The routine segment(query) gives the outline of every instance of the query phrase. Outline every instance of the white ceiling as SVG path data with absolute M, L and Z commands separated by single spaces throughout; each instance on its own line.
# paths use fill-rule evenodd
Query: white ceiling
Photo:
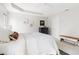
M 28 11 L 39 14 L 44 15 L 53 15 L 65 10 L 65 9 L 78 8 L 79 7 L 79 3 L 14 3 L 14 4 L 22 9 L 27 11 L 28 13 Z

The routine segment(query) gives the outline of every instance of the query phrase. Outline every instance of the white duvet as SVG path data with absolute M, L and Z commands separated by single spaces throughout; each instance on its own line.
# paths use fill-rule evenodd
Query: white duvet
M 20 33 L 20 38 L 19 36 L 18 40 L 9 42 L 7 43 L 1 43 L 0 41 L 0 54 L 11 55 L 24 55 L 25 53 L 25 41 L 22 35 Z
M 55 55 L 59 53 L 55 40 L 55 38 L 50 36 L 51 35 L 48 35 L 40 33 L 32 33 L 30 34 L 20 34 L 20 35 L 18 39 L 19 40 L 9 42 L 7 43 L 0 43 L 0 54 L 13 55 L 26 55 L 24 54 L 29 55 Z
M 49 35 L 44 34 L 40 33 L 32 33 L 30 34 L 26 35 L 28 34 L 24 34 L 26 45 L 25 44 L 26 48 L 26 54 L 33 55 L 54 55 L 59 54 L 58 48 L 55 41 L 55 38 Z

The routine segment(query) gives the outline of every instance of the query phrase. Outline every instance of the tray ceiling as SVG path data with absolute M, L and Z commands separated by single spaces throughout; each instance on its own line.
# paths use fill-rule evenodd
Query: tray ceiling
M 9 7 L 12 7 L 10 8 L 18 9 L 18 10 L 24 12 L 22 11 L 34 14 L 43 15 L 53 15 L 63 11 L 66 9 L 78 8 L 79 6 L 79 4 L 77 3 L 12 3 L 10 4 L 9 2 L 9 5 L 6 6 L 13 5 Z M 21 9 L 22 10 L 20 10 L 20 9 Z M 8 4 L 8 3 L 7 3 L 7 4 Z

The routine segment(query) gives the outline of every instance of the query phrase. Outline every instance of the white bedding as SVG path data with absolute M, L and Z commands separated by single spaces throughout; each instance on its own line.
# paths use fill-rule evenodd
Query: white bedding
M 13 55 L 21 55 L 25 54 L 25 41 L 22 35 L 20 34 L 19 38 L 15 41 L 13 41 L 6 43 L 0 43 L 0 54 Z
M 50 36 L 51 35 L 48 35 L 40 33 L 32 33 L 30 34 L 24 34 L 25 39 L 26 43 L 26 54 L 33 55 L 54 55 L 59 54 L 58 48 L 55 41 L 55 38 Z
M 9 42 L 7 43 L 0 43 L 0 53 L 3 54 L 1 53 L 8 55 L 25 55 L 23 54 L 30 55 L 55 55 L 59 53 L 58 48 L 55 41 L 55 38 L 50 36 L 51 35 L 48 35 L 40 33 L 33 33 L 29 34 L 20 34 L 19 38 L 17 39 L 19 40 Z

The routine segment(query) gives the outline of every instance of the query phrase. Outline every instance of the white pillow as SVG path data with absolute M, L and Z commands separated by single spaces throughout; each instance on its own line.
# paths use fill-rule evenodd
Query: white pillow
M 10 41 L 9 36 L 11 32 L 11 31 L 6 29 L 0 28 L 0 41 L 3 42 L 9 42 Z

